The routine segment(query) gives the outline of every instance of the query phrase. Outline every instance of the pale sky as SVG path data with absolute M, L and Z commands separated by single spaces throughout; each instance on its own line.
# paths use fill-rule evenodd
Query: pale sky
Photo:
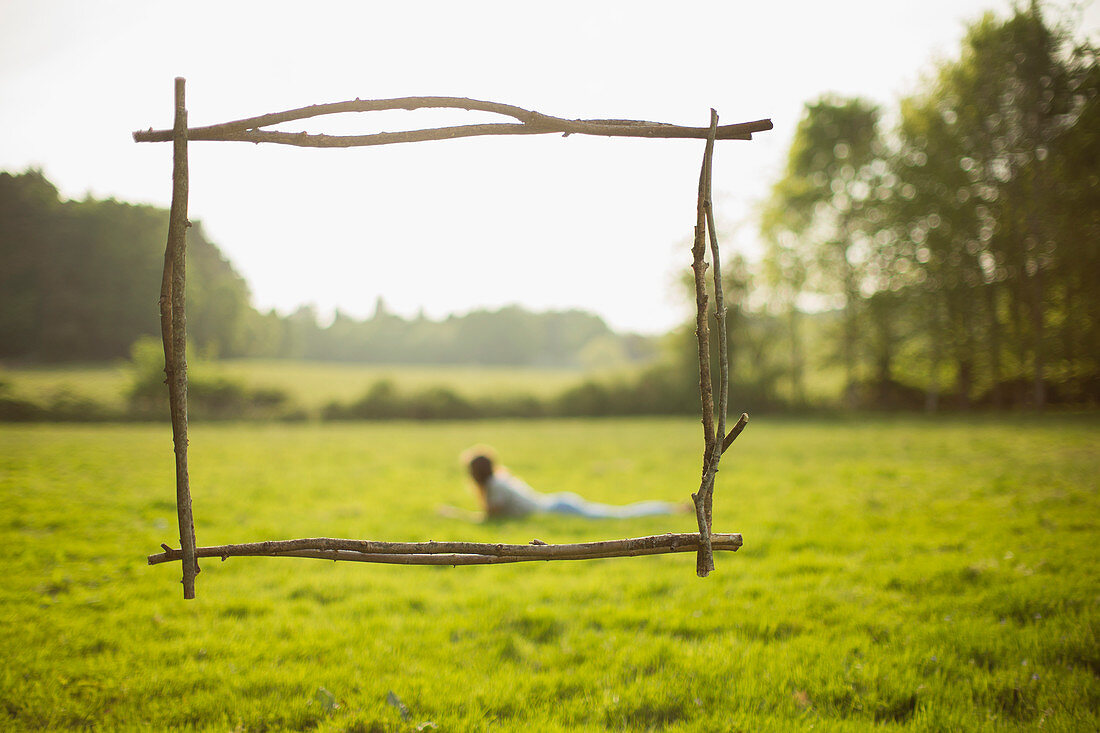
M 868 97 L 891 111 L 938 59 L 955 57 L 966 24 L 988 10 L 1006 13 L 1008 0 L 866 0 L 737 2 L 386 2 L 162 2 L 151 0 L 0 0 L 0 169 L 15 172 L 39 166 L 67 198 L 91 195 L 167 206 L 170 198 L 171 145 L 132 143 L 132 130 L 171 127 L 173 77 L 185 76 L 190 125 L 205 125 L 322 102 L 424 95 L 462 96 L 507 103 L 565 118 L 627 118 L 705 126 L 713 106 L 724 124 L 771 117 L 776 128 L 749 141 L 720 141 L 715 158 L 715 201 L 724 251 L 757 252 L 752 212 L 778 174 L 804 103 L 828 92 Z M 433 316 L 516 303 L 535 309 L 582 308 L 600 314 L 616 329 L 658 333 L 684 320 L 690 307 L 675 283 L 687 269 L 702 141 L 638 140 L 572 136 L 508 136 L 337 150 L 221 142 L 192 142 L 190 212 L 248 281 L 257 307 L 287 312 L 304 303 L 366 317 L 380 294 L 395 312 Z M 279 129 L 354 134 L 500 119 L 478 113 L 421 111 L 358 114 L 291 123 Z M 1082 32 L 1096 39 L 1100 13 L 1096 2 L 1080 13 Z

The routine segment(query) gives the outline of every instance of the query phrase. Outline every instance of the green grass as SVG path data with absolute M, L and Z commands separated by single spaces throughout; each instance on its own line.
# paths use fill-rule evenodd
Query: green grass
M 460 568 L 380 566 L 298 559 L 244 558 L 204 562 L 195 601 L 183 601 L 177 565 L 145 566 L 144 556 L 176 541 L 171 440 L 166 426 L 0 426 L 0 544 L 6 552 L 0 595 L 0 726 L 6 729 L 243 730 L 404 731 L 431 720 L 441 730 L 868 730 L 1096 730 L 1100 725 L 1100 430 L 1096 415 L 1015 419 L 754 421 L 727 456 L 715 500 L 715 529 L 744 533 L 744 549 L 716 556 L 717 573 L 698 580 L 692 555 Z M 700 430 L 690 419 L 409 424 L 198 425 L 191 440 L 191 471 L 199 544 L 323 535 L 402 540 L 570 541 L 692 530 L 690 516 L 611 522 L 549 516 L 488 527 L 437 516 L 439 503 L 473 504 L 455 457 L 470 442 L 491 442 L 511 468 L 540 489 L 577 491 L 600 501 L 687 497 L 698 478 Z M 387 699 L 390 691 L 409 709 L 407 722 Z
M 224 376 L 241 382 L 248 388 L 276 388 L 284 390 L 296 404 L 313 412 L 331 401 L 349 402 L 361 397 L 376 381 L 390 379 L 404 392 L 439 386 L 447 387 L 465 397 L 474 398 L 492 395 L 529 395 L 541 398 L 550 398 L 596 374 L 568 369 L 478 366 L 372 365 L 347 363 L 286 360 L 240 359 L 198 363 L 197 367 L 208 377 Z M 114 364 L 90 364 L 34 367 L 0 366 L 0 382 L 8 382 L 15 396 L 45 404 L 61 391 L 88 397 L 106 405 L 120 408 L 125 405 L 125 395 L 132 382 L 132 371 L 126 362 Z

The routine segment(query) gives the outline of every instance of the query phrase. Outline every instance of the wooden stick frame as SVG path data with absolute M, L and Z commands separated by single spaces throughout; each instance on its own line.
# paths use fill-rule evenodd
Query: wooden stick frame
M 742 546 L 741 534 L 712 533 L 711 526 L 715 479 L 722 456 L 744 429 L 749 418 L 746 413 L 726 432 L 729 372 L 723 287 L 711 192 L 713 150 L 716 140 L 750 140 L 753 133 L 773 129 L 770 119 L 720 126 L 716 110 L 711 110 L 709 127 L 688 127 L 644 121 L 615 119 L 569 120 L 501 103 L 453 97 L 413 97 L 378 100 L 356 100 L 311 106 L 202 127 L 188 128 L 184 77 L 174 80 L 174 123 L 171 130 L 134 131 L 134 142 L 173 142 L 172 198 L 160 300 L 161 325 L 176 464 L 176 494 L 180 550 L 162 544 L 163 552 L 148 556 L 149 565 L 181 560 L 185 599 L 194 599 L 198 558 L 256 556 L 289 557 L 414 565 L 473 565 L 636 556 L 689 551 L 697 553 L 696 574 L 704 578 L 714 570 L 713 551 L 735 551 Z M 658 138 L 689 138 L 706 140 L 698 188 L 697 213 L 692 251 L 697 312 L 696 325 L 704 448 L 700 489 L 692 495 L 699 532 L 570 544 L 547 544 L 535 539 L 528 545 L 458 542 L 388 542 L 325 538 L 313 538 L 203 547 L 196 546 L 187 457 L 188 435 L 185 295 L 189 141 L 269 142 L 305 147 L 357 147 L 488 135 L 547 134 Z M 335 113 L 440 108 L 499 113 L 517 120 L 513 123 L 490 123 L 349 136 L 313 135 L 259 129 L 266 126 Z M 719 391 L 716 423 L 711 363 L 706 269 L 712 267 L 719 366 Z M 709 266 L 705 259 L 708 239 L 712 258 Z

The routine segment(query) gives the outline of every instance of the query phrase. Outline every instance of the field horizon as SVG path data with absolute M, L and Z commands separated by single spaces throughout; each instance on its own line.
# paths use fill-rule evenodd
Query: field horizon
M 351 402 L 365 395 L 371 387 L 383 381 L 391 382 L 404 392 L 444 387 L 463 397 L 514 396 L 552 397 L 588 379 L 631 374 L 636 367 L 593 369 L 554 367 L 473 365 L 386 364 L 288 359 L 243 359 L 203 360 L 191 365 L 191 371 L 209 379 L 229 379 L 251 389 L 270 389 L 283 391 L 294 404 L 314 415 L 330 402 Z M 19 366 L 0 363 L 0 384 L 7 382 L 13 396 L 45 404 L 63 394 L 90 399 L 119 411 L 127 406 L 127 394 L 136 379 L 132 362 L 119 360 L 113 362 Z

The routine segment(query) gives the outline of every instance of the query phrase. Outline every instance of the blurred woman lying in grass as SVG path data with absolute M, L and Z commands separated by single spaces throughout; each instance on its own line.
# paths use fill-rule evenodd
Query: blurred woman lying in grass
M 464 452 L 461 457 L 474 484 L 476 494 L 483 508 L 483 513 L 469 512 L 452 507 L 441 507 L 440 512 L 447 516 L 481 521 L 520 518 L 539 513 L 554 513 L 594 519 L 619 519 L 687 513 L 692 510 L 690 505 L 659 501 L 640 501 L 625 505 L 613 505 L 589 501 L 573 492 L 540 493 L 499 465 L 493 450 L 486 446 L 476 446 Z

